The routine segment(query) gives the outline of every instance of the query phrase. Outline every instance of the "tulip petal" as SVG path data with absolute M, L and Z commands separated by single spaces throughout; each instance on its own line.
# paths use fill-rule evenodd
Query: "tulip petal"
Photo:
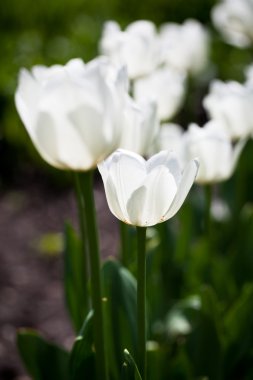
M 142 186 L 133 192 L 133 193 L 127 204 L 127 210 L 131 223 L 140 226 L 149 226 L 154 225 L 163 221 L 163 217 L 173 201 L 177 192 L 177 186 L 174 178 L 167 167 L 159 165 L 148 174 L 145 179 Z
M 104 181 L 105 192 L 107 201 L 109 208 L 113 215 L 119 219 L 120 220 L 126 223 L 130 223 L 127 219 L 127 215 L 124 215 L 124 214 L 121 208 L 118 198 L 118 194 L 115 187 L 112 179 L 109 174 L 108 178 L 107 178 L 106 182 Z
M 144 218 L 143 216 L 143 212 L 146 206 L 146 202 L 147 188 L 144 186 L 140 187 L 134 191 L 131 197 L 128 201 L 126 206 L 129 220 L 132 225 L 139 226 L 149 226 L 149 220 Z
M 118 196 L 120 207 L 124 214 L 127 215 L 126 206 L 127 202 L 130 198 L 133 192 L 142 185 L 142 183 L 146 175 L 146 163 L 144 159 L 140 156 L 129 151 L 119 150 L 112 156 L 112 161 L 110 165 L 110 175 L 116 189 Z
M 192 186 L 195 179 L 198 171 L 199 163 L 197 159 L 194 159 L 187 165 L 183 173 L 183 174 L 179 187 L 178 191 L 172 203 L 167 212 L 164 216 L 164 220 L 167 220 L 174 216 L 178 211 L 182 205 L 189 191 Z
M 21 69 L 19 76 L 19 85 L 15 95 L 15 103 L 20 116 L 26 128 L 30 135 L 33 135 L 33 129 L 32 129 L 35 120 L 36 104 L 40 92 L 40 88 L 31 74 L 25 69 Z
M 228 179 L 231 176 L 235 169 L 241 153 L 247 142 L 247 139 L 243 139 L 239 141 L 238 141 L 234 148 L 232 155 L 231 166 L 230 171 L 227 177 Z
M 100 161 L 114 149 L 111 145 L 105 142 L 105 138 L 101 135 L 103 130 L 102 125 L 103 121 L 101 103 L 97 100 L 90 100 L 86 91 L 81 88 L 74 87 L 68 80 L 56 86 L 51 85 L 50 89 L 45 89 L 45 95 L 39 104 L 39 113 L 38 117 L 40 120 L 41 114 L 47 113 L 52 118 L 58 143 L 57 144 L 58 149 L 57 153 L 60 162 L 64 163 L 66 167 L 70 167 L 75 170 L 85 170 L 96 166 L 98 160 Z M 95 139 L 104 143 L 104 155 L 101 157 L 101 146 L 96 143 Z M 93 87 L 87 84 L 88 89 L 90 89 L 90 97 L 92 97 Z M 105 146 L 108 148 L 108 144 L 112 150 L 106 151 Z M 63 92 L 65 95 L 65 100 L 62 96 Z
M 53 120 L 49 114 L 45 113 L 40 113 L 37 123 L 36 128 L 32 137 L 33 142 L 36 148 L 44 160 L 51 165 L 56 167 L 60 169 L 64 167 L 64 163 L 60 162 L 58 153 L 59 149 L 58 145 L 57 132 L 55 128 Z
M 92 166 L 98 165 L 96 164 L 101 161 L 116 148 L 117 144 L 117 139 L 111 140 L 111 144 L 108 144 L 107 141 L 105 131 L 103 127 L 103 115 L 99 113 L 96 109 L 85 105 L 82 105 L 69 114 L 68 116 L 72 123 L 83 145 L 86 149 L 89 154 L 91 163 L 93 162 Z
M 148 172 L 150 172 L 156 167 L 159 165 L 165 165 L 169 170 L 172 174 L 177 184 L 179 184 L 180 181 L 182 176 L 181 173 L 180 164 L 178 159 L 175 153 L 170 151 L 162 151 L 150 158 L 147 163 L 147 168 Z

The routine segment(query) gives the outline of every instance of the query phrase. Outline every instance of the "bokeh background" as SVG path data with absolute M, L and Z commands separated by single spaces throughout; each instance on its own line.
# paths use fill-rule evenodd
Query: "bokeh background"
M 30 0 L 12 0 L 0 3 L 0 41 L 1 45 L 0 76 L 0 149 L 1 154 L 0 167 L 1 181 L 3 186 L 18 175 L 26 166 L 35 165 L 43 170 L 43 164 L 34 149 L 16 113 L 13 98 L 17 82 L 18 73 L 21 67 L 29 68 L 36 64 L 52 65 L 58 63 L 63 64 L 73 57 L 80 57 L 87 61 L 98 55 L 98 42 L 101 35 L 103 24 L 106 20 L 116 19 L 124 27 L 129 23 L 138 19 L 148 19 L 159 25 L 169 21 L 182 22 L 188 18 L 194 18 L 200 21 L 209 28 L 212 38 L 211 60 L 213 64 L 213 71 L 210 75 L 222 79 L 243 79 L 243 68 L 251 62 L 253 52 L 249 49 L 239 49 L 225 44 L 213 28 L 210 18 L 210 11 L 217 1 L 211 0 L 190 0 L 186 2 L 182 0 L 159 0 L 155 2 L 149 0 L 137 2 L 133 0 L 126 1 L 112 0 L 108 1 L 98 0 L 91 1 L 87 0 L 54 0 L 50 2 L 41 0 L 34 2 Z M 49 171 L 48 165 L 45 170 Z

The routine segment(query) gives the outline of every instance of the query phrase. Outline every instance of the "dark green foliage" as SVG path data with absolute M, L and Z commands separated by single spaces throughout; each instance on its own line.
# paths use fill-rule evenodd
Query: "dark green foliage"
M 83 262 L 84 258 L 84 255 L 82 251 L 80 239 L 77 236 L 71 225 L 67 224 L 65 228 L 65 233 L 64 262 L 64 281 L 65 295 L 67 307 L 74 327 L 76 332 L 80 332 L 79 331 L 83 323 L 84 318 L 87 313 L 87 295 L 85 291 L 87 287 L 88 280 L 87 275 L 84 271 L 84 266 Z
M 17 344 L 22 360 L 33 380 L 70 380 L 68 368 L 69 354 L 63 349 L 44 340 L 36 331 L 25 329 L 18 331 L 17 338 Z

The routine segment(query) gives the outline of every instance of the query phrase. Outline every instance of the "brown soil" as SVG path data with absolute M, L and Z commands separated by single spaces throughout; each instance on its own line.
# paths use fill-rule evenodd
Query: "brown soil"
M 17 329 L 21 327 L 31 327 L 37 329 L 47 338 L 70 348 L 73 341 L 73 331 L 65 308 L 62 282 L 63 270 L 62 255 L 42 254 L 38 248 L 38 242 L 43 234 L 52 233 L 59 233 L 63 231 L 65 221 L 70 220 L 76 227 L 77 213 L 75 200 L 73 192 L 69 190 L 59 193 L 51 189 L 46 185 L 37 181 L 33 184 L 16 187 L 0 194 L 0 347 L 0 380 L 29 380 L 19 358 L 15 342 Z M 110 213 L 106 204 L 103 188 L 99 182 L 95 189 L 96 202 L 101 239 L 101 253 L 103 257 L 116 254 L 117 248 L 117 221 Z

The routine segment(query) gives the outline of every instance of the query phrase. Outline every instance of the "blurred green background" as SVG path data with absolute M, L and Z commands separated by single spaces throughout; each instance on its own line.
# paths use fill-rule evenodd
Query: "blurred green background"
M 20 173 L 33 167 L 40 168 L 48 173 L 51 169 L 43 162 L 35 151 L 16 112 L 13 99 L 16 86 L 18 73 L 21 67 L 29 68 L 36 64 L 42 64 L 49 65 L 57 63 L 66 63 L 70 58 L 81 57 L 86 61 L 91 59 L 98 54 L 97 48 L 104 20 L 115 19 L 124 27 L 129 23 L 138 19 L 148 19 L 154 21 L 158 27 L 162 23 L 170 21 L 181 22 L 188 18 L 195 18 L 202 22 L 210 29 L 212 36 L 212 50 L 211 59 L 213 63 L 213 75 L 225 79 L 243 79 L 243 68 L 251 62 L 252 51 L 246 50 L 239 50 L 223 43 L 217 33 L 213 30 L 210 19 L 210 10 L 217 1 L 211 0 L 191 0 L 187 1 L 179 0 L 148 0 L 144 1 L 96 0 L 55 0 L 51 1 L 39 0 L 35 2 L 30 0 L 11 0 L 7 2 L 0 2 L 0 43 L 1 49 L 0 72 L 0 176 L 2 185 L 10 182 Z

